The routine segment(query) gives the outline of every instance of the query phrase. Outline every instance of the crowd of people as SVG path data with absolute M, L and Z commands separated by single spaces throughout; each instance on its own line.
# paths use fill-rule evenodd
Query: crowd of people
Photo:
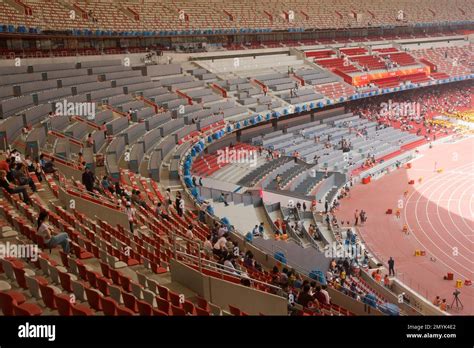
M 359 114 L 372 121 L 378 122 L 380 127 L 391 126 L 407 131 L 412 131 L 425 137 L 428 141 L 435 140 L 436 133 L 442 133 L 447 134 L 448 130 L 439 125 L 432 124 L 429 122 L 433 115 L 445 113 L 452 113 L 461 108 L 472 107 L 472 96 L 474 89 L 468 82 L 461 82 L 455 86 L 449 85 L 443 85 L 401 92 L 395 95 L 383 96 L 362 100 L 354 103 L 350 110 L 355 114 Z M 407 106 L 405 111 L 403 108 L 393 108 L 393 110 L 388 110 L 386 106 L 390 101 L 392 105 Z
M 54 173 L 56 170 L 54 166 L 54 159 L 48 160 L 42 155 L 32 161 L 31 156 L 22 154 L 16 149 L 11 150 L 7 149 L 4 159 L 0 161 L 0 186 L 6 190 L 9 194 L 20 194 L 25 203 L 30 204 L 30 195 L 37 192 L 37 186 L 33 178 L 35 178 L 37 183 L 43 181 L 43 173 Z M 30 194 L 28 188 L 29 188 L 31 192 Z

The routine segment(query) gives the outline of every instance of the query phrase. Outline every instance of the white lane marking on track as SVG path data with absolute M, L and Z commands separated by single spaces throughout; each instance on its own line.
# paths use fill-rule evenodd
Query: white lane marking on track
M 467 187 L 468 185 L 467 189 L 465 189 L 460 185 L 456 189 L 455 191 L 459 190 L 457 189 L 462 189 L 462 193 L 458 202 L 457 207 L 459 211 L 458 217 L 459 216 L 462 222 L 467 228 L 468 233 L 466 234 L 461 231 L 461 229 L 459 229 L 460 233 L 465 237 L 469 236 L 474 234 L 474 223 L 472 214 L 470 217 L 464 215 L 462 210 L 461 203 L 465 194 L 471 194 L 471 199 L 473 195 L 474 185 L 474 184 L 470 182 L 468 182 Z M 449 206 L 450 208 L 450 202 L 448 202 L 448 211 L 450 211 Z M 466 221 L 466 220 L 470 220 L 470 226 Z M 457 228 L 457 224 L 455 223 L 455 224 Z
M 465 248 L 464 244 L 459 242 L 457 239 L 445 225 L 439 214 L 439 204 L 434 203 L 434 199 L 429 199 L 434 195 L 435 195 L 439 192 L 441 192 L 441 196 L 453 186 L 457 184 L 456 177 L 451 178 L 449 185 L 440 186 L 436 186 L 437 183 L 436 178 L 431 183 L 436 187 L 429 189 L 426 187 L 424 192 L 429 192 L 428 199 L 432 204 L 435 204 L 436 208 L 436 213 L 435 218 L 431 219 L 428 217 L 428 223 L 435 234 L 441 239 L 442 243 L 445 243 L 452 251 L 454 247 L 459 249 L 463 249 Z M 444 237 L 450 236 L 456 243 L 456 245 L 451 245 Z M 436 230 L 433 225 L 435 221 L 440 223 L 441 228 Z M 429 204 L 425 204 L 425 215 L 428 216 L 428 211 Z M 467 260 L 463 253 L 459 253 L 458 256 Z M 446 233 L 441 234 L 441 229 L 445 231 Z M 470 250 L 466 248 L 468 255 Z M 442 189 L 440 191 L 437 189 Z M 420 226 L 422 229 L 424 228 Z
M 415 239 L 425 250 L 431 254 L 436 255 L 430 251 L 429 250 L 418 238 L 411 227 L 406 216 L 406 209 L 403 209 L 404 217 L 404 219 L 408 227 L 411 232 L 410 233 Z M 433 242 L 423 229 L 422 230 L 423 234 L 425 235 L 432 244 L 450 259 L 452 258 L 436 245 L 436 243 Z M 441 259 L 437 257 L 438 261 L 451 270 L 456 274 L 459 274 L 463 275 L 457 270 L 456 270 L 447 264 Z M 407 199 L 407 203 L 411 199 L 414 194 L 419 191 L 414 190 Z M 418 219 L 416 212 L 416 207 L 415 209 L 415 216 L 417 222 L 417 218 Z M 423 185 L 427 184 L 426 181 Z M 421 193 L 419 198 L 422 197 Z
M 442 228 L 446 231 L 448 236 L 452 237 L 457 244 L 450 247 L 466 248 L 467 252 L 474 254 L 474 252 L 468 248 L 456 238 L 457 233 L 450 233 L 454 232 L 447 228 L 444 223 L 439 214 L 440 205 L 436 202 L 437 219 L 441 224 Z M 451 184 L 446 186 L 442 192 L 440 197 L 443 197 L 445 192 L 452 188 L 451 187 L 455 186 L 455 189 L 450 191 L 450 198 L 455 194 L 457 189 L 462 186 L 458 184 L 460 179 L 464 182 L 464 179 L 457 176 L 452 179 Z M 446 210 L 448 214 L 449 218 L 454 226 L 460 233 L 460 235 L 464 237 L 464 233 L 458 228 L 453 219 L 451 215 L 451 210 L 450 212 L 448 203 L 448 208 L 444 210 Z M 431 192 L 430 197 L 437 192 L 438 187 L 433 191 Z M 441 234 L 436 231 L 436 232 L 441 238 Z M 426 205 L 426 210 L 428 209 L 428 205 Z M 463 255 L 459 254 L 464 258 L 466 258 Z M 450 245 L 447 242 L 445 243 Z M 468 243 L 471 241 L 467 241 Z

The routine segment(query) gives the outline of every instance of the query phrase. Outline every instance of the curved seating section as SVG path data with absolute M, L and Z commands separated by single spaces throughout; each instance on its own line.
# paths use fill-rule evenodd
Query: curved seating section
M 244 85 L 243 91 L 249 91 L 251 69 L 260 71 L 258 78 L 275 92 L 283 91 L 294 81 L 286 71 L 287 65 L 274 69 L 269 65 L 264 66 L 263 72 L 250 61 L 240 75 L 224 80 L 220 74 L 229 62 L 223 64 L 219 73 L 214 72 L 212 66 L 201 69 L 195 64 L 152 68 L 152 75 L 143 76 L 122 66 L 120 61 L 91 61 L 70 65 L 21 67 L 12 71 L 2 70 L 0 113 L 4 119 L 0 125 L 0 137 L 7 141 L 2 145 L 11 144 L 33 148 L 32 143 L 49 158 L 55 157 L 60 174 L 56 177 L 48 174 L 45 184 L 62 203 L 69 198 L 81 203 L 81 209 L 65 210 L 53 201 L 48 208 L 36 196 L 29 208 L 16 197 L 5 194 L 5 199 L 0 201 L 0 210 L 10 224 L 17 228 L 25 239 L 41 244 L 32 226 L 40 210 L 50 210 L 52 225 L 68 233 L 73 242 L 74 259 L 54 252 L 49 258 L 43 253 L 38 264 L 21 266 L 41 275 L 46 280 L 30 277 L 26 286 L 31 295 L 41 301 L 43 313 L 65 313 L 146 314 L 175 315 L 182 312 L 196 314 L 198 302 L 187 308 L 176 302 L 169 288 L 167 296 L 153 278 L 166 272 L 170 261 L 175 258 L 196 269 L 197 265 L 188 256 L 210 258 L 185 242 L 186 227 L 194 222 L 196 239 L 202 243 L 210 232 L 208 226 L 198 221 L 193 212 L 188 210 L 181 218 L 174 208 L 170 208 L 170 221 L 157 218 L 152 214 L 156 202 L 165 202 L 158 183 L 142 176 L 143 172 L 158 182 L 162 163 L 169 157 L 170 171 L 178 174 L 180 162 L 186 152 L 196 141 L 212 139 L 214 134 L 226 127 L 224 120 L 235 115 L 235 108 L 247 113 L 245 98 L 235 101 L 233 92 Z M 293 127 L 289 136 L 281 133 L 261 138 L 262 145 L 284 151 L 297 151 L 312 161 L 315 154 L 309 146 L 314 137 L 331 136 L 330 141 L 336 142 L 343 137 L 352 141 L 354 153 L 352 166 L 369 153 L 381 156 L 402 145 L 416 140 L 416 136 L 385 128 L 376 128 L 374 123 L 350 114 L 343 114 L 301 127 Z M 88 133 L 94 137 L 94 151 L 105 156 L 106 170 L 126 191 L 139 190 L 144 204 L 136 206 L 138 224 L 144 227 L 135 235 L 127 230 L 127 219 L 122 207 L 125 201 L 107 190 L 88 192 L 80 181 L 81 166 L 73 161 L 72 153 L 84 148 Z M 341 182 L 335 173 L 325 178 L 309 179 L 305 166 L 294 166 L 290 158 L 281 157 L 259 166 L 239 181 L 241 185 L 251 186 L 282 171 L 284 186 L 307 193 L 318 189 L 316 197 L 333 199 Z M 47 120 L 48 113 L 53 110 L 52 102 L 70 98 L 74 101 L 93 103 L 98 110 L 91 119 L 82 115 L 56 116 L 47 121 L 49 131 L 39 122 Z M 248 269 L 252 288 L 264 292 L 276 292 L 269 271 Z M 321 166 L 338 168 L 344 161 L 342 154 L 320 149 Z M 214 156 L 207 156 L 194 166 L 200 173 L 216 169 Z M 205 270 L 205 274 L 240 284 L 240 274 L 224 275 L 216 270 Z M 62 302 L 58 292 L 74 293 L 81 303 L 69 306 Z M 330 305 L 322 311 L 326 314 L 347 315 L 348 311 Z M 221 87 L 232 95 L 227 101 L 220 90 L 209 87 L 214 83 L 221 83 Z M 85 259 L 98 262 L 101 268 L 88 267 L 80 262 Z M 175 234 L 183 241 L 176 246 L 182 257 L 172 251 L 171 244 L 176 243 Z M 27 125 L 31 130 L 24 139 L 18 136 Z M 20 287 L 24 285 L 22 277 L 15 274 L 14 278 Z M 24 310 L 39 313 L 35 306 L 23 306 Z M 120 161 L 127 147 L 130 160 Z M 55 143 L 52 152 L 47 151 L 51 140 Z M 65 84 L 53 83 L 53 79 L 64 80 Z M 140 170 L 147 157 L 147 170 Z M 366 286 L 359 280 L 354 280 L 360 288 Z M 64 268 L 56 265 L 59 256 Z M 124 253 L 125 245 L 130 247 L 130 253 Z M 302 65 L 292 58 L 295 67 Z M 361 131 L 368 139 L 357 136 Z M 120 273 L 117 268 L 124 268 L 127 272 Z
M 198 176 L 210 176 L 220 169 L 225 167 L 229 164 L 240 161 L 244 162 L 246 158 L 249 161 L 254 158 L 250 156 L 257 156 L 257 148 L 247 144 L 239 143 L 231 147 L 226 147 L 213 154 L 204 155 L 193 163 L 192 172 Z
M 104 1 L 89 2 L 84 0 L 76 1 L 74 7 L 58 1 L 45 3 L 37 0 L 24 0 L 23 3 L 31 9 L 32 15 L 24 16 L 3 2 L 0 22 L 37 28 L 61 30 L 76 29 L 128 31 L 145 30 L 171 30 L 208 29 L 219 30 L 234 29 L 244 31 L 255 29 L 264 30 L 278 30 L 291 28 L 295 30 L 303 28 L 331 28 L 360 27 L 390 25 L 406 25 L 411 24 L 465 21 L 472 19 L 472 4 L 470 0 L 459 1 L 453 11 L 445 11 L 445 4 L 442 0 L 431 1 L 425 0 L 414 3 L 406 3 L 401 6 L 387 0 L 375 3 L 369 1 L 357 2 L 346 0 L 336 3 L 326 0 L 310 6 L 307 0 L 293 1 L 290 6 L 285 0 L 256 2 L 250 0 L 221 3 L 215 0 L 210 7 L 208 1 L 201 0 L 190 3 L 183 0 L 171 3 L 164 1 L 143 2 L 139 4 L 124 1 L 111 3 Z M 73 20 L 68 13 L 73 8 L 77 13 Z M 397 13 L 401 10 L 405 17 L 401 20 L 397 18 Z M 361 18 L 358 14 L 364 14 Z
M 466 44 L 468 45 L 449 47 L 438 47 L 430 49 L 420 49 L 409 51 L 414 57 L 425 59 L 436 66 L 436 72 L 443 74 L 439 78 L 445 78 L 449 76 L 453 76 L 455 77 L 469 74 L 472 70 L 473 44 Z

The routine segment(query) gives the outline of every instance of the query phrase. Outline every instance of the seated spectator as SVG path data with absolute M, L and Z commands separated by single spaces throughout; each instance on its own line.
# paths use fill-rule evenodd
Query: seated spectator
M 329 294 L 327 290 L 327 285 L 322 285 L 321 292 L 324 296 L 325 300 L 320 302 L 325 304 L 330 305 L 331 300 Z
M 320 303 L 329 304 L 327 303 L 326 302 L 326 298 L 325 294 L 323 294 L 321 290 L 321 286 L 316 286 L 315 291 L 313 295 L 314 298 Z
M 260 226 L 256 225 L 255 226 L 252 231 L 252 235 L 255 237 L 260 236 L 259 227 Z
M 169 221 L 169 216 L 167 211 L 163 206 L 161 202 L 158 202 L 157 205 L 155 212 L 157 216 L 159 216 L 163 219 Z
M 224 260 L 225 260 L 223 265 L 225 266 L 225 270 L 231 272 L 232 272 L 235 274 L 239 274 L 239 273 L 236 269 L 235 265 L 234 264 L 234 258 L 232 254 L 228 254 L 225 258 Z
M 301 275 L 295 272 L 292 272 L 293 275 L 290 279 L 292 286 L 296 289 L 302 288 L 303 281 L 302 280 Z
M 208 255 L 208 257 L 212 254 L 213 250 L 213 246 L 211 240 L 212 240 L 212 236 L 210 235 L 208 235 L 206 240 L 203 244 L 203 249 L 207 257 Z M 161 204 L 160 202 L 159 204 Z
M 144 200 L 142 200 L 139 190 L 132 190 L 132 193 L 131 198 L 132 202 L 145 208 L 146 208 L 146 204 Z
M 37 190 L 33 180 L 30 178 L 27 170 L 23 163 L 17 163 L 14 169 L 12 169 L 12 175 L 15 180 L 15 181 L 19 186 L 28 185 L 30 185 L 29 186 L 33 192 L 36 192 Z
M 24 186 L 16 186 L 8 181 L 7 177 L 7 173 L 3 170 L 0 170 L 0 187 L 4 188 L 9 194 L 13 194 L 20 193 L 22 196 L 24 202 L 28 204 L 30 203 L 30 199 L 27 190 Z
M 188 228 L 187 228 L 185 236 L 189 239 L 192 240 L 194 239 L 193 226 L 194 225 L 188 225 Z
M 274 266 L 271 272 L 272 282 L 272 284 L 277 285 L 279 285 L 280 279 L 280 273 L 277 266 Z
M 282 286 L 287 286 L 289 282 L 289 278 L 288 276 L 289 270 L 287 268 L 283 268 L 282 272 L 280 274 L 279 285 Z
M 52 248 L 58 245 L 60 245 L 65 253 L 70 253 L 70 243 L 68 235 L 66 232 L 63 232 L 53 235 L 53 229 L 47 224 L 48 218 L 48 212 L 42 210 L 39 214 L 37 221 L 37 234 L 42 237 L 47 247 Z
M 307 308 L 309 303 L 312 301 L 313 301 L 313 297 L 309 294 L 310 288 L 311 287 L 307 284 L 306 284 L 300 292 L 297 299 L 297 303 L 301 305 L 306 308 Z
M 109 180 L 107 175 L 103 176 L 101 183 L 102 188 L 109 191 L 113 194 L 114 193 L 114 189 Z
M 218 234 L 217 232 L 218 237 L 221 237 L 225 235 L 228 231 L 227 226 L 226 226 L 222 224 L 221 224 L 218 229 Z
M 439 309 L 442 311 L 447 311 L 447 304 L 446 299 L 443 299 L 440 305 L 439 304 Z
M 225 257 L 225 256 L 227 253 L 227 234 L 225 234 L 217 240 L 213 247 L 213 252 L 216 256 L 221 257 Z
M 34 172 L 39 182 L 42 182 L 43 179 L 42 170 L 38 157 L 37 156 L 32 164 L 32 170 L 30 171 Z
M 44 173 L 49 174 L 53 174 L 57 172 L 57 170 L 54 166 L 54 163 L 55 159 L 53 158 L 49 161 L 41 157 L 45 155 L 41 155 L 40 158 L 41 167 Z

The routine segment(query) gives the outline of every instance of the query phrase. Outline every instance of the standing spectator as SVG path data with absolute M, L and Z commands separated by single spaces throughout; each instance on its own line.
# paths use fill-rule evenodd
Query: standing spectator
M 307 208 L 306 202 L 304 200 L 302 206 L 304 212 L 306 212 Z
M 178 213 L 178 215 L 180 215 L 181 217 L 181 212 L 179 211 L 180 207 L 180 194 L 179 190 L 176 194 L 175 201 L 175 208 Z
M 223 202 L 226 207 L 229 206 L 229 205 L 226 200 L 227 199 L 227 195 L 223 192 L 221 192 L 219 200 L 221 202 Z
M 84 172 L 82 175 L 82 183 L 90 193 L 94 191 L 94 185 L 95 179 L 93 174 L 89 168 L 87 167 L 86 167 Z
M 327 200 L 325 200 L 325 214 L 327 214 L 329 209 L 329 204 Z
M 171 192 L 170 188 L 167 188 L 165 192 L 165 200 L 168 206 L 170 206 L 172 203 L 172 199 Z
M 94 145 L 94 140 L 92 136 L 92 133 L 89 133 L 87 137 L 86 144 L 87 147 L 92 147 L 93 149 Z
M 395 276 L 394 266 L 395 262 L 393 258 L 391 256 L 388 261 L 389 271 L 389 275 L 391 275 Z
M 106 122 L 103 122 L 101 128 L 102 131 L 104 135 L 104 139 L 107 139 L 107 129 Z
M 316 199 L 313 199 L 311 203 L 311 210 L 312 212 L 316 212 L 317 203 Z
M 396 218 L 399 219 L 400 219 L 401 213 L 400 209 L 397 209 L 396 212 Z
M 133 234 L 134 232 L 135 212 L 135 210 L 132 206 L 130 201 L 127 201 L 126 204 L 125 212 L 127 215 L 129 223 L 131 233 Z

